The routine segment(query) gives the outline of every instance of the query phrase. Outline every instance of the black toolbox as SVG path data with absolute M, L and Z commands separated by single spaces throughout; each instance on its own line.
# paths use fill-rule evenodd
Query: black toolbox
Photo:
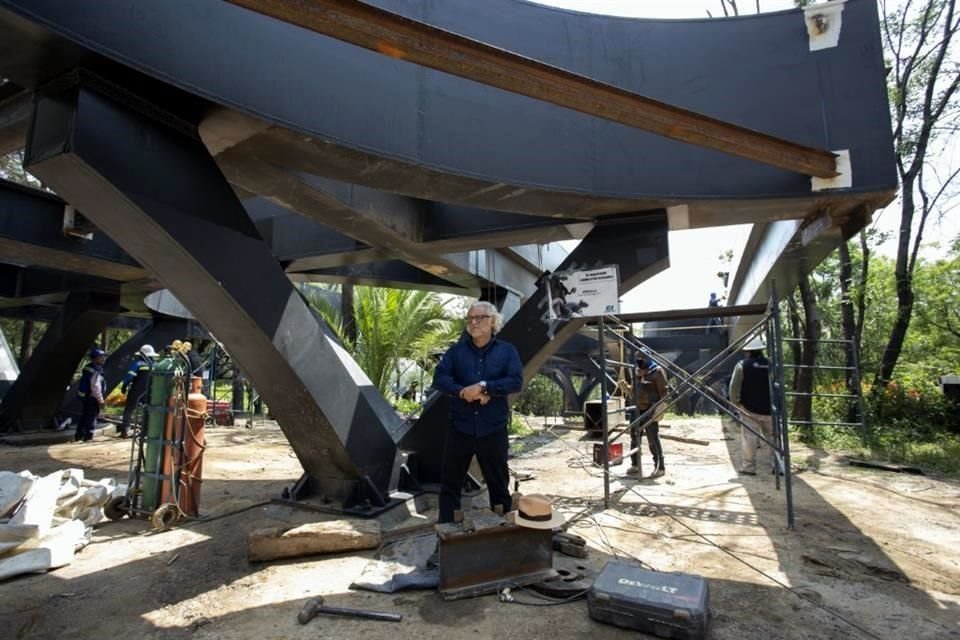
M 618 562 L 609 562 L 597 577 L 588 593 L 588 608 L 591 619 L 652 634 L 664 638 L 691 640 L 700 640 L 706 637 L 709 617 L 709 586 L 702 577 L 678 573 L 653 572 Z

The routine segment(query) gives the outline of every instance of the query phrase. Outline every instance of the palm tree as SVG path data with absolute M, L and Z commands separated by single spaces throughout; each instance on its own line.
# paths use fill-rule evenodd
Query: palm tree
M 451 317 L 447 309 L 449 301 L 443 301 L 432 292 L 357 286 L 354 291 L 354 310 L 357 341 L 352 343 L 344 337 L 342 317 L 338 305 L 317 286 L 305 286 L 301 289 L 305 297 L 331 327 L 378 389 L 386 395 L 390 387 L 391 374 L 397 370 L 402 359 L 412 359 L 424 364 L 424 355 L 429 354 L 457 338 L 463 325 Z

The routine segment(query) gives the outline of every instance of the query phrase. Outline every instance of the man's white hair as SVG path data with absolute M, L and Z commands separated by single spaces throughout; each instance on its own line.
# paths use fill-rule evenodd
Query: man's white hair
M 485 301 L 477 301 L 470 306 L 471 310 L 475 308 L 482 308 L 486 314 L 491 316 L 491 320 L 493 333 L 499 333 L 503 325 L 503 317 L 492 303 Z

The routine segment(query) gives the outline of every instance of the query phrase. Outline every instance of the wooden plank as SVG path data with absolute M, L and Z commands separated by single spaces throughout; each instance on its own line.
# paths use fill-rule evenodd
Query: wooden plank
M 704 446 L 708 446 L 710 443 L 704 440 L 689 438 L 673 435 L 661 433 L 658 435 L 663 439 L 681 442 L 684 443 L 697 445 Z
M 278 559 L 365 549 L 373 549 L 379 546 L 381 538 L 380 524 L 375 521 L 358 521 L 337 520 L 324 522 L 310 523 L 294 527 L 274 527 L 255 529 L 248 534 L 247 547 L 248 561 L 259 562 Z
M 392 57 L 632 127 L 655 133 L 662 136 L 811 176 L 830 178 L 838 175 L 835 154 L 789 141 L 658 101 L 474 40 L 353 0 L 226 0 L 234 4 L 276 19 Z

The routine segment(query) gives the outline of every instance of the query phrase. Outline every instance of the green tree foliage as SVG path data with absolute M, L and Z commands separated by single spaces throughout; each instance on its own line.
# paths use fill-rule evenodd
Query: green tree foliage
M 563 402 L 562 391 L 556 383 L 546 376 L 541 374 L 534 377 L 519 396 L 515 405 L 515 411 L 525 415 L 548 416 L 561 414 L 563 410 Z
M 960 238 L 953 242 L 951 253 L 945 258 L 928 262 L 921 262 L 914 279 L 916 320 L 907 340 L 908 357 L 898 365 L 898 375 L 902 372 L 905 377 L 916 379 L 951 373 L 960 373 Z
M 939 376 L 960 373 L 960 241 L 954 241 L 947 257 L 939 259 L 918 258 L 913 283 L 916 317 L 905 339 L 899 364 L 889 384 L 867 397 L 868 430 L 866 444 L 883 443 L 885 455 L 906 454 L 908 442 L 930 442 L 960 428 L 958 408 L 943 397 L 937 383 Z M 851 281 L 851 297 L 863 296 L 865 310 L 859 359 L 863 370 L 877 370 L 884 356 L 886 338 L 898 315 L 898 303 L 894 277 L 896 260 L 880 255 L 871 255 L 868 279 Z M 809 277 L 817 296 L 825 340 L 843 336 L 840 287 L 840 262 L 835 254 L 818 266 Z M 813 414 L 814 420 L 849 422 L 850 401 L 836 398 L 819 398 L 814 401 Z M 819 393 L 844 394 L 847 388 L 844 371 L 818 370 L 813 384 Z M 843 363 L 845 354 L 843 345 L 822 342 L 819 363 L 835 365 Z M 851 242 L 848 248 L 853 272 L 858 274 L 862 267 L 863 250 Z
M 0 318 L 0 328 L 2 330 L 12 354 L 15 359 L 19 359 L 22 347 L 22 341 L 24 324 L 23 320 L 7 318 Z M 31 343 L 29 351 L 31 354 L 40 341 L 47 326 L 46 322 L 35 321 L 33 325 L 30 338 Z M 18 361 L 18 364 L 21 368 L 24 364 Z
M 362 369 L 383 394 L 387 395 L 403 360 L 414 360 L 425 364 L 433 353 L 444 348 L 458 336 L 463 326 L 461 321 L 451 317 L 447 310 L 448 304 L 431 292 L 369 287 L 354 287 L 354 317 L 357 337 L 355 343 L 344 336 L 342 319 L 339 306 L 328 296 L 324 297 L 322 288 L 308 285 L 301 289 L 307 299 L 331 327 Z
M 894 269 L 897 303 L 897 315 L 889 331 L 885 349 L 875 376 L 875 389 L 884 386 L 892 377 L 907 340 L 915 302 L 914 275 L 926 224 L 931 215 L 942 214 L 944 202 L 950 198 L 953 181 L 960 170 L 934 168 L 932 160 L 943 154 L 957 127 L 958 107 L 955 97 L 960 81 L 960 68 L 957 63 L 956 36 L 960 23 L 955 0 L 903 0 L 895 5 L 881 0 L 881 6 L 885 13 L 882 27 L 886 51 L 892 71 L 889 91 L 894 129 L 894 139 L 897 167 L 901 182 L 900 219 L 897 256 Z

